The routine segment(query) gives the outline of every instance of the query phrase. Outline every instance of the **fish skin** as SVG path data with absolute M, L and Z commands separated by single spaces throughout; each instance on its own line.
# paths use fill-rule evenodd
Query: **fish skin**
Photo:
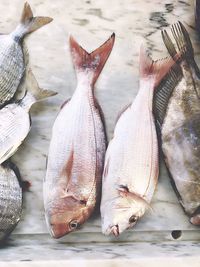
M 77 229 L 89 218 L 100 199 L 101 181 L 104 159 L 106 148 L 106 139 L 105 126 L 103 122 L 103 116 L 98 103 L 94 96 L 94 85 L 99 75 L 111 52 L 114 42 L 114 33 L 105 43 L 90 54 L 86 51 L 70 36 L 70 47 L 73 61 L 77 77 L 77 87 L 71 99 L 63 105 L 54 123 L 49 151 L 46 176 L 43 187 L 45 214 L 48 229 L 53 238 L 59 238 Z
M 144 48 L 141 48 L 140 57 L 140 89 L 133 103 L 126 108 L 121 114 L 115 126 L 114 135 L 109 144 L 106 153 L 102 185 L 101 215 L 102 219 L 102 232 L 107 235 L 112 234 L 116 236 L 120 234 L 125 230 L 134 226 L 139 219 L 144 215 L 145 211 L 149 208 L 151 200 L 157 184 L 159 170 L 158 153 L 158 147 L 156 131 L 152 109 L 153 92 L 156 85 L 166 73 L 173 64 L 172 60 L 168 59 L 156 63 L 149 58 L 144 51 Z
M 17 89 L 24 74 L 26 66 L 24 61 L 24 57 L 22 43 L 23 39 L 25 35 L 36 30 L 46 24 L 52 21 L 52 19 L 47 17 L 33 17 L 33 14 L 29 4 L 25 2 L 20 23 L 17 27 L 13 32 L 7 35 L 1 35 L 0 38 L 0 106 L 2 106 L 12 99 Z
M 8 104 L 0 110 L 0 164 L 10 158 L 16 151 L 30 131 L 31 123 L 30 116 L 29 112 L 32 105 L 36 102 L 44 98 L 55 95 L 56 92 L 39 88 L 38 84 L 33 74 L 30 68 L 26 71 L 26 78 L 23 85 L 20 86 L 25 86 L 26 90 L 25 94 L 22 99 L 10 104 Z
M 13 169 L 8 166 L 10 165 L 5 164 L 4 166 L 0 164 L 0 244 L 4 244 L 5 241 L 16 226 L 20 220 L 22 211 L 22 190 L 19 184 L 17 175 Z
M 199 70 L 194 58 L 194 54 L 191 42 L 188 34 L 182 23 L 179 22 L 174 24 L 171 29 L 173 37 L 178 46 L 178 50 L 182 53 L 182 58 L 179 64 L 183 73 L 183 77 L 179 83 L 173 90 L 173 93 L 169 101 L 164 121 L 161 128 L 162 144 L 162 148 L 166 163 L 170 173 L 176 193 L 178 194 L 179 200 L 185 212 L 190 218 L 190 222 L 196 225 L 200 225 L 200 175 L 199 177 L 200 164 L 199 160 L 200 154 L 200 101 L 199 97 L 200 89 L 200 79 Z M 173 50 L 175 49 L 166 31 L 162 33 L 164 42 L 170 54 L 174 56 Z

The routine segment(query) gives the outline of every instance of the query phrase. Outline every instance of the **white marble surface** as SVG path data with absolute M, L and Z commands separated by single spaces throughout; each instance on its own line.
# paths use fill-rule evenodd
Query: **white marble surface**
M 41 86 L 58 91 L 58 95 L 35 105 L 32 111 L 32 130 L 25 141 L 13 158 L 20 169 L 23 178 L 31 181 L 32 185 L 29 192 L 24 195 L 24 201 L 23 218 L 15 230 L 14 241 L 10 241 L 9 246 L 0 250 L 0 267 L 7 266 L 3 264 L 3 260 L 22 260 L 29 256 L 36 262 L 28 265 L 37 267 L 37 259 L 47 260 L 53 251 L 52 258 L 61 259 L 64 250 L 66 259 L 73 267 L 72 259 L 76 260 L 80 256 L 93 260 L 101 258 L 110 253 L 113 257 L 106 256 L 106 259 L 113 259 L 113 266 L 119 266 L 116 260 L 126 258 L 126 266 L 134 262 L 139 266 L 147 266 L 142 263 L 143 256 L 150 257 L 152 262 L 155 256 L 159 258 L 153 266 L 157 266 L 161 259 L 166 257 L 167 253 L 173 253 L 172 257 L 178 257 L 177 263 L 186 265 L 187 261 L 182 262 L 182 256 L 198 257 L 199 264 L 191 266 L 200 266 L 198 251 L 198 242 L 193 245 L 192 240 L 200 240 L 198 229 L 190 224 L 187 217 L 183 212 L 171 187 L 165 167 L 161 163 L 161 171 L 158 186 L 152 204 L 153 212 L 147 213 L 135 227 L 134 229 L 125 233 L 115 241 L 136 241 L 131 245 L 106 243 L 111 252 L 105 252 L 105 245 L 100 243 L 95 245 L 82 245 L 81 253 L 77 252 L 81 242 L 114 242 L 114 237 L 104 237 L 101 233 L 99 215 L 88 221 L 79 232 L 69 235 L 58 241 L 52 240 L 48 236 L 44 218 L 42 192 L 42 183 L 45 173 L 46 159 L 52 126 L 59 108 L 63 101 L 72 95 L 76 85 L 76 80 L 70 56 L 68 44 L 69 33 L 73 34 L 80 44 L 89 51 L 95 49 L 107 39 L 112 32 L 116 32 L 116 41 L 111 55 L 96 85 L 95 92 L 105 114 L 108 137 L 112 136 L 115 120 L 120 109 L 134 98 L 138 89 L 138 57 L 139 47 L 143 41 L 149 49 L 154 59 L 161 58 L 168 54 L 162 42 L 160 30 L 179 19 L 187 25 L 193 41 L 197 60 L 200 67 L 200 42 L 195 31 L 189 26 L 194 26 L 193 5 L 193 0 L 181 0 L 177 1 L 169 0 L 108 0 L 59 0 L 55 1 L 49 0 L 29 0 L 35 14 L 52 16 L 54 21 L 31 35 L 27 40 L 33 70 Z M 0 7 L 1 12 L 0 21 L 0 31 L 8 33 L 15 27 L 19 18 L 24 0 L 0 0 Z M 173 243 L 171 235 L 171 230 L 184 230 L 178 248 L 177 243 Z M 151 254 L 151 243 L 137 243 L 145 240 L 159 242 L 172 241 L 165 246 L 154 246 L 156 254 Z M 65 242 L 76 242 L 68 252 L 69 247 Z M 95 253 L 88 252 L 88 246 L 90 246 Z M 125 253 L 126 257 L 121 256 L 121 250 Z M 23 234 L 33 234 L 27 238 Z M 139 256 L 136 260 L 135 255 Z M 148 256 L 144 255 L 146 251 Z M 47 256 L 43 258 L 42 254 Z M 38 237 L 39 233 L 43 234 Z

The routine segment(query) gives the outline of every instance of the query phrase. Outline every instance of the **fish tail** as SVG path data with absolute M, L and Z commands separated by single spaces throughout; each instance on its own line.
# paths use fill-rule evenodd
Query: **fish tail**
M 141 80 L 146 79 L 153 78 L 154 82 L 154 89 L 157 86 L 169 71 L 174 64 L 175 64 L 174 60 L 170 57 L 168 57 L 158 60 L 155 61 L 151 59 L 151 58 L 147 53 L 143 46 L 141 46 L 140 53 L 140 78 Z
M 172 35 L 176 43 L 177 49 L 175 47 L 173 43 L 166 30 L 163 30 L 162 33 L 162 37 L 165 45 L 169 53 L 173 58 L 176 61 L 188 60 L 186 61 L 190 62 L 194 62 L 194 52 L 192 44 L 188 33 L 186 29 L 183 24 L 180 21 L 172 25 L 171 30 Z M 177 60 L 177 55 L 179 55 L 179 59 Z
M 27 83 L 26 87 L 27 89 L 35 99 L 37 101 L 41 100 L 48 97 L 53 96 L 57 94 L 57 92 L 40 88 L 36 79 L 31 69 L 30 68 L 27 74 Z
M 51 22 L 53 19 L 49 17 L 45 17 L 41 16 L 34 17 L 30 5 L 26 2 L 23 9 L 20 21 L 20 24 L 12 34 L 15 36 L 13 37 L 20 39 L 24 37 L 24 35 L 28 34 Z
M 98 78 L 110 54 L 112 50 L 115 38 L 115 34 L 113 33 L 109 39 L 102 45 L 91 53 L 89 53 L 80 46 L 71 35 L 70 38 L 70 47 L 73 63 L 76 71 L 77 77 L 78 79 L 82 77 L 82 73 L 86 77 L 87 77 L 91 85 L 93 86 Z

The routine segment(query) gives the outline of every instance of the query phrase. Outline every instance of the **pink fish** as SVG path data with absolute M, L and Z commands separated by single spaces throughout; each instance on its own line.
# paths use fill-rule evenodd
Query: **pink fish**
M 173 59 L 167 59 L 158 61 L 154 61 L 145 53 L 143 48 L 141 48 L 140 57 L 140 89 L 134 101 L 122 111 L 116 124 L 113 137 L 109 144 L 106 154 L 103 178 L 101 209 L 102 223 L 102 232 L 107 235 L 113 233 L 116 237 L 126 229 L 132 227 L 144 214 L 149 207 L 157 184 L 159 171 L 158 146 L 155 124 L 152 112 L 153 93 L 156 86 L 169 70 L 174 63 Z
M 78 82 L 77 87 L 71 99 L 64 104 L 55 121 L 53 129 L 49 152 L 46 177 L 44 184 L 44 201 L 46 220 L 49 231 L 54 238 L 59 238 L 75 230 L 89 218 L 100 198 L 101 186 L 101 181 L 104 159 L 106 148 L 106 138 L 102 114 L 101 110 L 97 101 L 94 96 L 94 85 L 108 58 L 112 49 L 114 42 L 114 33 L 103 45 L 91 53 L 86 52 L 71 36 L 70 43 L 71 53 L 76 72 Z

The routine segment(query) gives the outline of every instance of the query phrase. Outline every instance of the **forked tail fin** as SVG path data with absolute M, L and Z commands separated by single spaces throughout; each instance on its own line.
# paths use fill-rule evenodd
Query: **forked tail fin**
M 77 76 L 78 80 L 82 74 L 88 78 L 89 83 L 93 86 L 98 78 L 110 54 L 112 50 L 115 38 L 115 34 L 113 33 L 109 39 L 102 45 L 91 53 L 89 53 L 80 46 L 71 35 L 70 38 L 70 48 L 74 66 L 76 71 Z
M 141 46 L 140 53 L 140 80 L 152 78 L 154 84 L 153 85 L 154 89 L 156 87 L 169 71 L 175 63 L 173 59 L 170 57 L 169 57 L 155 61 L 153 61 L 149 55 L 148 55 L 143 46 Z
M 20 23 L 13 33 L 12 34 L 15 38 L 20 39 L 24 37 L 24 35 L 25 35 L 32 32 L 49 23 L 54 19 L 51 19 L 53 18 L 40 16 L 34 17 L 30 6 L 27 2 L 25 2 L 20 21 Z

